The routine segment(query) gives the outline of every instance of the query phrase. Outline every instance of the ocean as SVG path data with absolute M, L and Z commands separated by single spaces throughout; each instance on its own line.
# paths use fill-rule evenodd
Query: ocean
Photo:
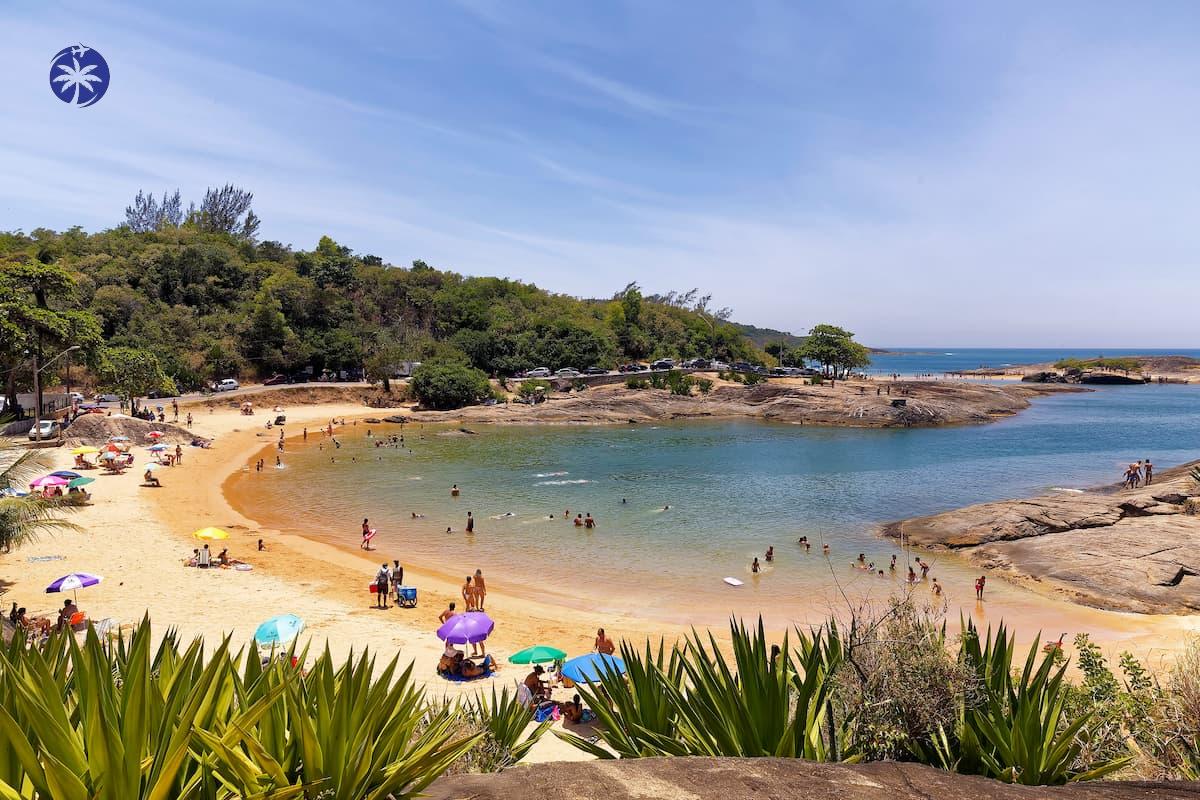
M 946 348 L 887 348 L 887 352 L 872 354 L 868 373 L 883 375 L 898 373 L 902 375 L 931 374 L 935 375 L 984 368 L 1005 368 L 1018 365 L 1052 362 L 1066 358 L 1086 359 L 1100 357 L 1171 355 L 1182 355 L 1200 358 L 1200 349 L 1117 349 L 1095 348 Z
M 238 474 L 226 485 L 235 504 L 268 527 L 291 530 L 347 548 L 357 548 L 364 516 L 379 529 L 379 554 L 459 577 L 482 567 L 492 585 L 565 605 L 662 616 L 668 620 L 718 625 L 728 613 L 763 614 L 780 624 L 807 622 L 825 614 L 845 589 L 885 595 L 894 585 L 848 567 L 859 552 L 882 567 L 896 553 L 902 566 L 910 556 L 876 534 L 880 523 L 975 503 L 1116 482 L 1129 461 L 1150 457 L 1160 469 L 1200 457 L 1200 386 L 1140 385 L 1040 397 L 1023 413 L 987 425 L 890 430 L 796 426 L 745 420 L 595 427 L 479 427 L 476 436 L 437 426 L 405 426 L 405 447 L 375 447 L 376 437 L 401 431 L 398 426 L 352 426 L 338 433 L 341 449 L 290 440 L 284 469 Z M 952 597 L 969 598 L 974 572 L 953 555 L 933 555 L 934 570 Z M 1049 601 L 995 582 L 1011 613 L 1043 612 Z M 773 545 L 778 558 L 758 576 L 748 566 Z M 590 514 L 598 521 L 595 530 L 578 529 L 563 515 Z M 747 582 L 735 591 L 720 582 L 727 575 Z M 475 535 L 463 534 L 468 510 L 475 516 Z M 795 543 L 803 535 L 816 544 L 808 553 Z M 830 558 L 820 557 L 820 543 L 830 544 Z M 451 484 L 460 486 L 461 496 L 450 497 Z M 1073 613 L 1060 602 L 1055 613 Z

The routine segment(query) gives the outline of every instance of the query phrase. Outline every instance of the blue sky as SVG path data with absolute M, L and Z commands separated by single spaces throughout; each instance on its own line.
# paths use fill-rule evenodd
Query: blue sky
M 875 2 L 555 2 L 125 3 L 9 1 L 0 17 L 0 228 L 109 228 L 139 188 L 198 196 L 206 186 L 232 181 L 254 190 L 263 236 L 311 249 L 321 234 L 400 265 L 417 258 L 469 274 L 505 275 L 578 296 L 607 296 L 634 279 L 653 292 L 700 287 L 740 320 L 800 332 L 820 321 L 837 322 L 876 345 L 1194 347 L 1200 247 L 1200 53 L 1194 45 L 1200 11 L 1190 4 Z M 52 54 L 78 41 L 98 49 L 111 65 L 112 87 L 97 105 L 80 110 L 54 100 L 46 78 Z

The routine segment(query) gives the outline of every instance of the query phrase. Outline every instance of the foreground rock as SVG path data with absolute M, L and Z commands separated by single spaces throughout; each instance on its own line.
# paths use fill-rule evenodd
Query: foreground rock
M 519 767 L 497 774 L 447 776 L 436 781 L 425 794 L 434 800 L 502 800 L 550 797 L 566 800 L 769 800 L 799 798 L 806 800 L 937 800 L 1039 800 L 1200 800 L 1200 783 L 1103 782 L 1082 783 L 1064 787 L 1018 787 L 976 777 L 958 775 L 914 764 L 878 763 L 851 766 L 823 764 L 793 759 L 765 759 L 656 758 L 609 761 L 551 763 Z
M 982 568 L 993 570 L 1019 582 L 1066 596 L 1070 600 L 1102 609 L 1146 613 L 1188 614 L 1200 611 L 1200 516 L 1186 514 L 1187 499 L 1200 491 L 1188 473 L 1196 462 L 1158 474 L 1152 486 L 1126 490 L 1112 487 L 1075 494 L 1063 493 L 1028 499 L 988 503 L 889 524 L 883 532 L 917 546 L 932 549 L 954 549 Z
M 462 421 L 504 424 L 606 424 L 653 422 L 676 419 L 747 417 L 796 424 L 862 427 L 926 427 L 955 424 L 984 423 L 1015 414 L 1029 407 L 1031 397 L 1062 391 L 1083 391 L 1077 387 L 1046 385 L 990 385 L 962 382 L 866 382 L 811 385 L 798 381 L 773 381 L 750 387 L 733 384 L 718 385 L 707 395 L 675 396 L 664 390 L 632 390 L 622 386 L 603 386 L 577 393 L 555 394 L 545 402 L 534 405 L 515 404 L 471 407 L 452 412 L 417 412 L 413 418 L 423 421 Z

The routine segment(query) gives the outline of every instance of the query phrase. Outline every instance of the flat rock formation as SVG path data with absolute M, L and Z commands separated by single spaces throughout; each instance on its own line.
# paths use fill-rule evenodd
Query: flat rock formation
M 1200 495 L 1200 489 L 1188 473 L 1199 461 L 1157 474 L 1152 485 L 1128 490 L 1116 487 L 981 504 L 886 525 L 882 532 L 926 549 L 953 549 L 966 556 L 972 563 L 1032 586 L 1060 594 L 1076 602 L 1103 609 L 1144 613 L 1186 614 L 1200 612 L 1200 516 L 1185 513 L 1189 497 Z
M 991 385 L 963 382 L 861 382 L 812 385 L 796 380 L 780 380 L 755 385 L 719 384 L 707 395 L 675 396 L 664 390 L 634 390 L 621 386 L 605 386 L 567 394 L 553 393 L 547 401 L 535 405 L 515 404 L 471 407 L 451 412 L 417 412 L 413 418 L 423 421 L 462 421 L 507 424 L 605 424 L 653 422 L 675 419 L 743 417 L 798 424 L 863 427 L 926 427 L 957 424 L 983 423 L 1018 413 L 1029 406 L 1031 397 L 1062 391 L 1082 391 L 1078 388 L 1049 385 Z
M 193 437 L 192 432 L 179 424 L 151 422 L 137 418 L 121 415 L 112 416 L 93 414 L 81 415 L 64 430 L 64 439 L 72 446 L 84 445 L 97 446 L 104 445 L 112 436 L 128 436 L 133 446 L 145 446 L 160 441 L 165 444 L 190 443 Z M 159 439 L 148 436 L 153 430 L 165 434 Z
M 1200 783 L 1090 782 L 1061 787 L 1022 787 L 906 763 L 875 763 L 860 765 L 823 764 L 794 759 L 647 758 L 610 761 L 566 762 L 521 766 L 500 773 L 445 776 L 431 785 L 424 795 L 432 800 L 512 800 L 516 798 L 558 798 L 566 800 L 828 800 L 961 800 L 1200 800 Z

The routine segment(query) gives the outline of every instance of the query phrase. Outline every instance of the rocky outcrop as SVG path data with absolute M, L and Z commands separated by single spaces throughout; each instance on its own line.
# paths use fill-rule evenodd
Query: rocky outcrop
M 811 385 L 797 381 L 773 381 L 748 387 L 734 384 L 717 385 L 708 395 L 675 396 L 664 390 L 634 390 L 621 386 L 604 386 L 566 395 L 553 394 L 544 402 L 533 405 L 515 404 L 470 407 L 451 412 L 416 412 L 413 418 L 420 421 L 490 422 L 500 424 L 620 424 L 678 419 L 747 417 L 796 424 L 862 427 L 927 427 L 956 424 L 984 423 L 1015 414 L 1027 408 L 1032 397 L 1056 391 L 1084 391 L 1076 387 L 1040 386 L 1010 384 L 998 386 L 964 382 L 843 383 Z M 892 403 L 903 398 L 904 404 Z
M 1200 516 L 1185 514 L 1189 497 L 1200 492 L 1188 472 L 1197 462 L 1158 474 L 1153 485 L 1134 489 L 1105 488 L 1079 493 L 1062 493 L 1030 499 L 987 503 L 886 525 L 883 532 L 918 547 L 955 549 L 979 567 L 998 571 L 1013 580 L 1060 594 L 1076 602 L 1103 609 L 1147 613 L 1183 614 L 1200 612 Z
M 87 414 L 79 417 L 68 426 L 64 432 L 64 437 L 70 446 L 82 445 L 99 446 L 115 436 L 127 436 L 134 446 L 149 445 L 159 441 L 165 444 L 190 443 L 193 438 L 193 433 L 181 425 L 153 422 L 123 415 L 108 415 Z M 153 431 L 164 433 L 162 437 L 157 438 L 147 435 Z
M 424 795 L 432 800 L 503 800 L 550 797 L 566 800 L 781 800 L 795 798 L 807 800 L 957 800 L 964 797 L 973 800 L 1200 800 L 1200 784 L 1177 782 L 1085 782 L 1062 787 L 1023 787 L 906 763 L 875 763 L 860 765 L 823 764 L 794 759 L 645 758 L 611 761 L 565 762 L 521 766 L 493 774 L 468 774 L 442 777 L 428 788 Z

